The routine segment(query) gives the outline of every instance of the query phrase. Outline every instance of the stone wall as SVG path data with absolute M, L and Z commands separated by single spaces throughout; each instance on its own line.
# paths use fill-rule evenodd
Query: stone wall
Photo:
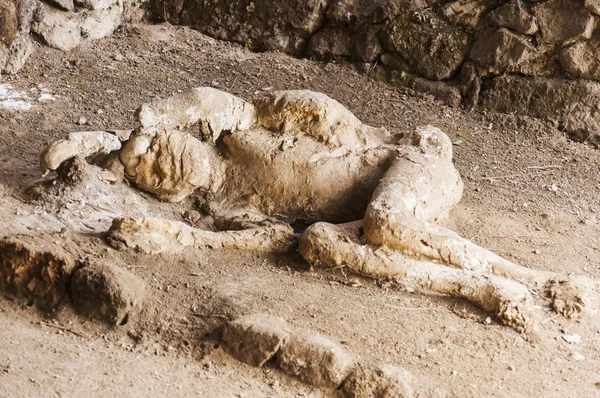
M 144 0 L 50 0 L 42 2 L 38 0 L 0 0 L 0 73 L 7 74 L 17 73 L 34 50 L 33 35 L 46 45 L 65 51 L 69 51 L 85 41 L 99 39 L 110 35 L 125 20 L 141 20 L 144 15 Z
M 219 39 L 238 42 L 255 51 L 275 50 L 326 61 L 335 60 L 370 64 L 368 69 L 373 77 L 391 84 L 405 86 L 435 95 L 452 106 L 481 107 L 492 110 L 521 113 L 554 120 L 575 138 L 599 143 L 598 109 L 594 100 L 600 93 L 600 86 L 593 81 L 600 80 L 600 28 L 596 28 L 600 17 L 600 0 L 555 0 L 537 1 L 515 0 L 459 0 L 447 2 L 428 0 L 154 0 L 153 11 L 155 18 L 179 25 L 186 25 Z
M 48 45 L 67 51 L 84 41 L 108 36 L 134 9 L 140 19 L 146 3 L 154 20 L 189 26 L 218 39 L 237 42 L 254 51 L 277 50 L 301 57 L 309 57 L 325 61 L 361 63 L 372 77 L 392 85 L 404 86 L 436 96 L 451 106 L 479 107 L 502 112 L 514 112 L 552 120 L 576 139 L 600 144 L 600 106 L 596 100 L 600 93 L 600 40 L 600 0 L 450 0 L 237 0 L 124 0 L 43 0 L 0 0 L 0 72 L 16 73 L 33 49 L 30 31 Z
M 0 73 L 12 74 L 17 72 L 23 65 L 34 49 L 33 44 L 30 39 L 30 29 L 32 24 L 41 21 L 44 15 L 43 8 L 41 4 L 36 0 L 0 0 Z

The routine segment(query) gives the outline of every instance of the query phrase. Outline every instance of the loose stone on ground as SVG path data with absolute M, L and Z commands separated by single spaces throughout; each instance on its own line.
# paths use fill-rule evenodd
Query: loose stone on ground
M 120 325 L 125 324 L 133 313 L 139 310 L 145 298 L 146 288 L 144 281 L 135 275 L 124 269 L 114 265 L 91 263 L 79 269 L 74 273 L 71 284 L 73 303 L 76 310 L 81 313 L 113 325 Z
M 223 346 L 224 350 L 230 354 L 234 358 L 251 366 L 260 367 L 272 358 L 287 341 L 289 336 L 289 328 L 284 320 L 281 318 L 265 314 L 254 314 L 240 318 L 228 323 L 224 326 L 222 338 Z

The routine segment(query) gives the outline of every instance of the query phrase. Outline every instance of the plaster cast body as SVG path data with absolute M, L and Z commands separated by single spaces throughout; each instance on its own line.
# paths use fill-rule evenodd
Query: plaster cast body
M 380 277 L 393 277 L 414 288 L 466 298 L 495 313 L 501 321 L 523 331 L 531 331 L 534 325 L 533 305 L 529 290 L 520 281 L 538 289 L 559 277 L 555 274 L 538 272 L 512 263 L 436 224 L 461 200 L 463 184 L 452 162 L 452 144 L 442 130 L 429 126 L 398 134 L 363 124 L 338 102 L 322 94 L 308 91 L 271 92 L 252 103 L 211 88 L 197 88 L 175 96 L 143 105 L 138 112 L 139 127 L 130 134 L 120 133 L 122 147 L 107 139 L 104 131 L 87 146 L 80 141 L 90 134 L 75 134 L 49 147 L 42 157 L 43 169 L 55 168 L 80 148 L 87 157 L 92 150 L 103 154 L 119 148 L 118 158 L 128 181 L 166 201 L 179 201 L 197 190 L 204 192 L 205 203 L 217 220 L 230 219 L 222 224 L 234 229 L 221 232 L 202 231 L 179 222 L 160 219 L 116 219 L 106 236 L 113 245 L 131 247 L 153 253 L 203 246 L 285 251 L 294 248 L 296 233 L 285 223 L 300 222 L 312 224 L 300 237 L 299 251 L 308 262 L 325 266 L 346 266 L 358 273 Z M 569 288 L 552 290 L 561 303 L 556 309 L 567 315 L 579 312 L 588 304 L 585 293 L 595 286 L 591 280 L 580 278 L 565 281 Z M 183 130 L 191 126 L 199 126 L 198 139 Z

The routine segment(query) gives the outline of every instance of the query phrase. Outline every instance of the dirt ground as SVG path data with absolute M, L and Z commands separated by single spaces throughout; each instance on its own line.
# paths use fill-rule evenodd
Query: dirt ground
M 100 212 L 94 225 L 79 225 L 62 210 L 31 201 L 22 192 L 40 179 L 39 156 L 46 145 L 72 131 L 133 128 L 133 112 L 141 103 L 191 87 L 211 85 L 249 100 L 262 91 L 277 89 L 309 89 L 323 92 L 344 104 L 365 123 L 403 132 L 427 123 L 441 128 L 453 138 L 456 164 L 465 182 L 465 196 L 445 224 L 463 236 L 527 267 L 600 277 L 598 212 L 600 208 L 600 151 L 585 144 L 573 143 L 551 124 L 517 116 L 468 113 L 447 107 L 429 97 L 382 86 L 349 66 L 294 59 L 279 53 L 252 53 L 237 45 L 219 42 L 185 28 L 162 25 L 123 27 L 110 39 L 89 43 L 67 54 L 41 46 L 18 76 L 1 78 L 15 90 L 27 94 L 32 107 L 24 112 L 0 108 L 0 229 L 4 237 L 23 232 L 47 234 L 66 250 L 119 262 L 144 279 L 152 293 L 141 315 L 114 329 L 74 314 L 68 302 L 49 316 L 16 301 L 0 300 L 0 396 L 216 396 L 223 397 L 336 396 L 336 392 L 310 388 L 270 367 L 255 369 L 230 359 L 218 345 L 213 332 L 227 320 L 260 311 L 285 318 L 293 328 L 314 330 L 338 342 L 367 361 L 392 363 L 410 370 L 428 391 L 443 391 L 450 397 L 588 397 L 600 395 L 600 324 L 597 313 L 571 321 L 552 314 L 544 297 L 537 297 L 539 328 L 531 337 L 485 319 L 490 315 L 460 300 L 413 294 L 388 281 L 357 278 L 340 270 L 313 270 L 296 255 L 262 255 L 236 251 L 188 250 L 179 254 L 154 256 L 110 249 L 96 234 L 109 226 L 110 218 Z M 184 221 L 184 212 L 194 207 L 193 197 L 179 204 L 164 204 L 131 188 L 134 196 L 148 204 L 148 211 Z M 41 84 L 54 100 L 38 101 Z M 580 343 L 569 343 L 562 337 L 575 334 L 582 336 Z

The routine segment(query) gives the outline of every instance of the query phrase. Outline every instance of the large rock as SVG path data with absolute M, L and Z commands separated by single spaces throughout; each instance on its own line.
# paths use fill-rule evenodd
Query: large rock
M 83 314 L 108 323 L 112 325 L 122 325 L 126 323 L 135 311 L 139 310 L 146 294 L 146 288 L 143 280 L 126 270 L 114 265 L 106 264 L 88 264 L 74 272 L 71 285 L 73 304 L 76 310 Z
M 560 61 L 561 65 L 565 71 L 576 77 L 589 79 L 600 80 L 600 31 L 594 34 L 592 40 L 575 43 L 560 50 Z
M 382 398 L 410 398 L 415 396 L 412 385 L 413 378 L 410 372 L 404 369 L 391 365 L 383 365 L 376 367 L 366 367 L 358 365 L 346 380 L 341 388 L 348 398 L 369 398 L 373 397 Z
M 354 357 L 330 340 L 319 335 L 295 335 L 290 337 L 289 341 L 282 346 L 278 360 L 280 368 L 290 375 L 298 377 L 302 381 L 313 386 L 322 387 L 338 388 L 350 373 L 354 366 L 355 362 Z
M 45 15 L 42 21 L 33 25 L 32 28 L 33 32 L 40 36 L 45 43 L 50 46 L 65 51 L 69 51 L 78 46 L 82 40 L 78 20 L 73 16 L 75 15 L 47 5 Z
M 68 290 L 68 285 L 76 263 L 73 258 L 56 246 L 52 246 L 38 238 L 29 237 L 4 239 L 0 243 L 0 290 L 10 296 L 25 298 L 28 302 L 45 311 L 51 311 L 62 301 Z
M 428 80 L 403 71 L 403 69 L 399 62 L 394 62 L 400 58 L 388 52 L 381 57 L 381 63 L 370 69 L 369 75 L 376 80 L 398 87 L 407 87 L 418 92 L 431 95 L 452 107 L 456 107 L 460 106 L 462 99 L 461 93 L 458 87 L 449 83 Z
M 408 2 L 402 2 L 390 0 L 336 0 L 330 2 L 327 12 L 327 20 L 337 26 L 358 26 L 377 25 L 386 22 L 391 16 L 395 16 L 401 12 L 412 12 L 424 9 L 436 4 L 436 0 L 412 0 Z
M 17 36 L 19 27 L 18 14 L 18 3 L 12 0 L 0 0 L 0 43 L 6 46 L 10 46 Z
M 226 324 L 223 329 L 222 340 L 224 350 L 236 359 L 249 365 L 259 367 L 274 357 L 282 345 L 288 340 L 290 330 L 285 321 L 281 318 L 265 314 L 253 314 L 236 319 Z
M 80 24 L 81 34 L 83 38 L 91 40 L 97 40 L 111 35 L 120 25 L 123 12 L 123 4 L 120 2 L 106 8 L 101 8 L 86 12 L 82 16 Z
M 179 0 L 160 0 L 155 3 L 157 15 L 162 15 L 171 23 L 189 26 L 213 37 L 245 44 L 254 49 L 263 50 L 278 50 L 300 56 L 305 50 L 307 39 L 322 26 L 324 20 L 328 1 L 324 0 L 283 0 L 275 2 L 268 0 L 193 0 L 189 1 Z
M 22 68 L 29 57 L 34 51 L 34 45 L 27 31 L 21 31 L 8 49 L 6 61 L 1 69 L 3 73 L 10 74 L 15 74 Z
M 33 22 L 39 22 L 43 19 L 44 15 L 44 8 L 43 4 L 38 0 L 19 0 L 19 27 L 21 31 L 25 31 L 29 32 L 30 27 Z
M 533 13 L 537 19 L 541 34 L 541 39 L 545 42 L 555 44 L 560 44 L 590 38 L 595 25 L 594 19 L 590 13 L 584 8 L 582 8 L 579 0 L 548 0 L 550 1 L 538 3 L 533 6 Z
M 596 15 L 600 15 L 600 0 L 585 0 L 584 2 L 585 8 L 591 12 Z
M 383 50 L 378 38 L 378 33 L 375 28 L 365 27 L 364 30 L 356 33 L 346 28 L 341 28 L 331 27 L 319 31 L 312 37 L 309 43 L 309 54 L 320 59 L 329 60 L 351 60 L 363 62 L 374 62 L 381 54 Z
M 34 46 L 29 34 L 32 21 L 39 21 L 43 14 L 43 9 L 41 3 L 37 0 L 0 0 L 0 73 L 13 74 L 19 71 L 34 50 Z
M 486 109 L 506 113 L 515 113 L 539 118 L 554 121 L 575 139 L 600 145 L 600 83 L 587 80 L 573 80 L 546 78 L 528 78 L 516 76 L 501 76 L 493 79 L 484 84 L 481 96 L 481 106 Z
M 524 36 L 518 35 L 504 28 L 492 29 L 484 29 L 480 31 L 470 53 L 470 59 L 477 63 L 481 68 L 495 74 L 510 73 L 519 73 L 532 75 L 536 75 L 540 74 L 545 66 L 543 55 L 539 53 L 535 46 Z
M 478 28 L 481 20 L 487 13 L 498 5 L 499 1 L 497 0 L 458 0 L 445 4 L 442 8 L 442 13 L 447 20 L 454 24 L 461 24 L 469 26 L 473 28 Z
M 485 21 L 492 26 L 508 28 L 522 34 L 529 35 L 533 35 L 538 31 L 538 27 L 536 19 L 529 11 L 528 9 L 521 0 L 511 0 L 488 14 Z
M 85 0 L 76 4 L 83 8 L 76 12 L 63 10 L 49 5 L 46 6 L 46 14 L 41 21 L 32 26 L 33 31 L 49 46 L 65 51 L 69 51 L 78 46 L 84 40 L 95 40 L 109 36 L 121 24 L 124 6 L 122 1 L 108 0 Z M 68 4 L 62 4 L 60 8 L 68 8 Z
M 449 24 L 431 12 L 426 11 L 420 14 L 403 14 L 388 23 L 383 37 L 384 47 L 387 51 L 398 53 L 412 67 L 417 74 L 431 80 L 442 80 L 452 78 L 459 69 L 465 58 L 469 45 L 470 37 L 463 28 Z

